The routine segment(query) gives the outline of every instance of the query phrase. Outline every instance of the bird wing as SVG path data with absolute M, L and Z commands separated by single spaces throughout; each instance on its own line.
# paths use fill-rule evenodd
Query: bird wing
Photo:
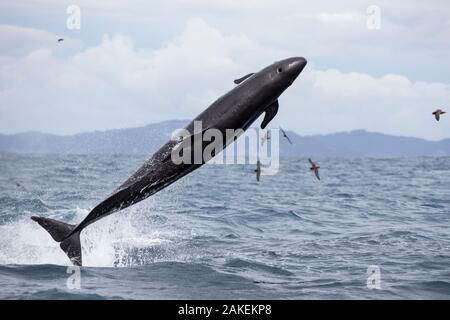
M 257 169 L 259 170 L 256 170 L 256 177 L 257 181 L 260 181 L 261 169 Z
M 292 143 L 290 139 L 287 135 L 285 131 L 280 127 L 279 128 L 283 135 L 288 141 L 292 146 Z
M 289 137 L 285 134 L 285 137 L 292 146 L 292 142 Z
M 314 171 L 315 175 L 318 180 L 320 181 L 319 171 L 317 167 L 314 169 Z
M 316 164 L 309 158 L 308 159 L 309 163 L 313 166 Z

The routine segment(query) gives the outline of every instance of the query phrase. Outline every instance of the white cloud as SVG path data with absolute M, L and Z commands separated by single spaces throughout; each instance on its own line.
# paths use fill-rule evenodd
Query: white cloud
M 448 126 L 442 123 L 437 123 L 431 115 L 435 108 L 445 106 L 446 102 L 450 101 L 450 84 L 438 83 L 414 82 L 401 75 L 389 74 L 377 78 L 366 74 L 356 73 L 346 73 L 336 70 L 315 70 L 310 68 L 306 70 L 302 77 L 286 95 L 288 110 L 280 116 L 280 121 L 302 133 L 309 134 L 352 130 L 362 128 L 373 131 L 410 136 L 415 136 L 433 139 L 448 137 Z
M 38 130 L 50 132 L 69 133 L 89 130 L 135 126 L 172 118 L 180 118 L 191 117 L 205 108 L 225 90 L 231 89 L 233 85 L 232 80 L 252 70 L 250 66 L 260 66 L 273 51 L 264 49 L 243 36 L 225 36 L 199 19 L 193 19 L 188 23 L 184 32 L 161 48 L 153 50 L 136 49 L 131 39 L 123 35 L 108 36 L 104 35 L 100 44 L 80 51 L 66 57 L 57 57 L 52 49 L 45 48 L 32 51 L 27 56 L 1 60 L 0 95 L 1 113 L 0 124 L 3 132 L 13 132 L 27 130 Z M 247 52 L 264 51 L 257 59 L 253 59 Z M 237 55 L 242 63 L 246 63 L 246 68 L 237 62 Z
M 167 1 L 143 0 L 118 1 L 102 0 L 94 1 L 78 0 L 82 14 L 82 27 L 79 32 L 67 30 L 65 24 L 67 3 L 53 0 L 37 1 L 24 0 L 20 2 L 0 3 L 0 18 L 5 23 L 31 26 L 67 36 L 80 37 L 88 46 L 96 46 L 102 34 L 128 34 L 137 48 L 159 48 L 177 35 L 187 22 L 198 16 L 225 35 L 242 35 L 266 48 L 275 48 L 296 55 L 305 55 L 321 69 L 334 68 L 348 72 L 354 71 L 380 76 L 387 73 L 398 73 L 417 81 L 433 81 L 450 82 L 450 65 L 450 26 L 447 22 L 450 15 L 450 7 L 446 0 L 431 0 L 426 2 L 417 0 L 395 2 L 387 0 L 379 0 L 375 3 L 356 0 L 327 1 L 319 0 L 312 2 L 293 0 L 272 1 L 268 0 L 219 0 L 215 1 L 197 0 L 171 0 Z M 376 31 L 367 30 L 366 22 L 368 5 L 376 4 L 381 10 L 382 28 Z
M 317 14 L 317 17 L 320 22 L 325 23 L 329 23 L 333 24 L 340 23 L 358 23 L 365 22 L 366 20 L 366 16 L 364 15 L 351 12 L 345 12 L 343 13 L 321 13 Z

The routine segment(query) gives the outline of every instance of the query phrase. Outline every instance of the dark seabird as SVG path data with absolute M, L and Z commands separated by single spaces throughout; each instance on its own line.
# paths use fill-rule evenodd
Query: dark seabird
M 435 118 L 438 122 L 440 120 L 440 116 L 446 113 L 446 112 L 440 109 L 438 109 L 432 113 L 435 117 Z
M 260 181 L 261 169 L 261 165 L 259 160 L 258 160 L 256 165 L 256 169 L 254 170 L 256 173 L 256 178 L 258 182 Z
M 292 146 L 292 143 L 290 139 L 287 135 L 285 131 L 280 127 L 280 129 L 283 135 L 288 141 Z
M 56 41 L 61 42 L 65 40 L 62 38 L 60 38 Z
M 320 181 L 319 172 L 320 166 L 319 166 L 309 158 L 308 159 L 308 160 L 311 165 L 311 166 L 310 170 L 314 171 L 314 173 L 317 179 Z

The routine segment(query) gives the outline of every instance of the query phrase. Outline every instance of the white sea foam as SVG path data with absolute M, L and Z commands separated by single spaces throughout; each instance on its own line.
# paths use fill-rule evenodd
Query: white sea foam
M 133 249 L 147 249 L 170 244 L 175 233 L 169 230 L 160 230 L 153 225 L 150 230 L 145 230 L 146 226 L 137 220 L 145 218 L 134 211 L 129 211 L 125 214 L 116 214 L 102 219 L 101 223 L 95 223 L 85 229 L 81 235 L 81 241 L 84 266 L 101 267 L 128 266 L 133 265 L 134 261 L 142 263 L 147 257 L 132 257 L 127 255 L 133 254 Z M 44 229 L 27 217 L 7 224 L 0 225 L 0 264 L 47 264 L 70 265 L 70 261 L 58 245 Z M 73 220 L 67 223 L 76 223 L 82 220 L 89 213 L 88 209 L 76 208 Z M 58 220 L 59 217 L 52 216 Z

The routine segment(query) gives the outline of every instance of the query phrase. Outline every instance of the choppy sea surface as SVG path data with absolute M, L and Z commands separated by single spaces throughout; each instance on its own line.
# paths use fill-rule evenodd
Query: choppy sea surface
M 84 266 L 80 270 L 80 288 L 73 288 L 68 259 L 44 229 L 29 219 L 34 214 L 74 223 L 80 222 L 96 204 L 102 200 L 142 164 L 145 156 L 41 155 L 14 155 L 2 154 L 0 160 L 0 299 L 316 299 L 450 299 L 450 158 L 346 159 L 319 159 L 322 181 L 317 181 L 311 173 L 306 159 L 282 159 L 279 173 L 256 182 L 253 165 L 206 165 L 141 203 L 96 222 L 81 233 Z M 374 277 L 369 266 L 379 268 Z

